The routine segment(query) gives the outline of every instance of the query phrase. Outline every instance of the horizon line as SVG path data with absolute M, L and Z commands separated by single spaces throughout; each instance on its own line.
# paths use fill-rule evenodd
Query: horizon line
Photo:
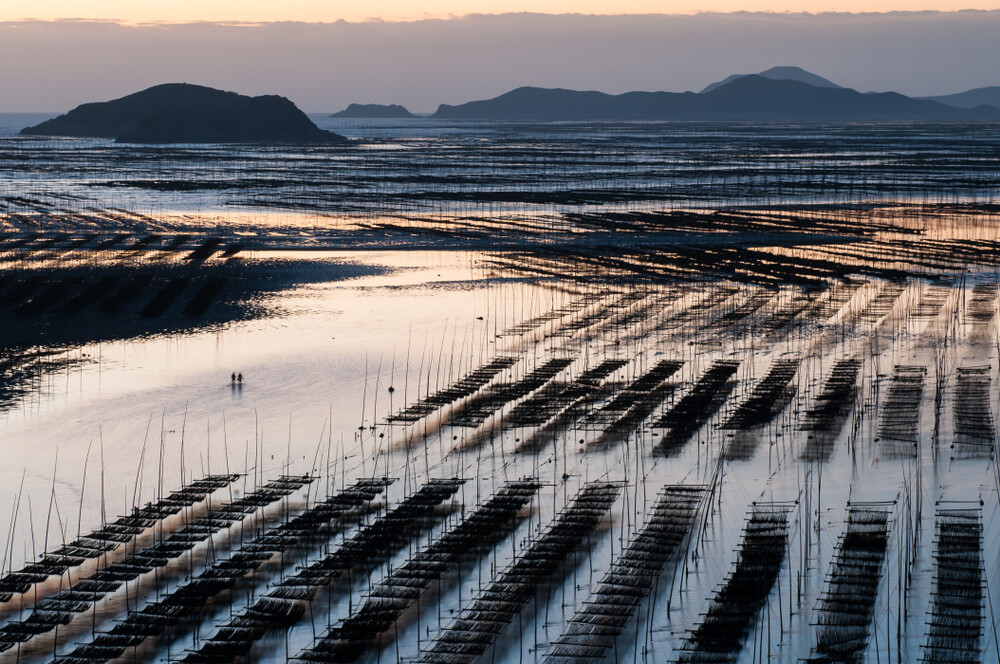
M 674 94 L 702 94 L 703 91 L 689 90 L 632 90 L 622 93 L 612 93 L 597 89 L 585 89 L 523 85 L 497 92 L 491 97 L 468 100 L 459 104 L 481 101 L 490 101 L 505 94 L 526 88 L 550 91 L 558 90 L 572 92 L 590 92 L 613 96 L 636 93 L 657 94 L 661 93 Z M 839 86 L 840 89 L 849 90 L 863 94 L 897 94 L 918 100 L 926 99 L 931 100 L 936 97 L 945 97 L 972 91 L 1000 86 L 987 84 L 954 93 L 948 93 L 932 95 L 908 95 L 891 89 L 887 90 L 870 90 L 865 92 L 850 86 Z M 7 115 L 62 115 L 70 111 L 39 110 L 25 111 L 13 111 L 0 109 L 0 114 Z M 346 109 L 346 105 L 341 108 L 311 109 L 300 108 L 306 115 L 331 115 Z M 438 109 L 428 110 L 415 110 L 401 103 L 415 118 L 426 119 L 437 111 L 443 103 L 438 101 Z M 187 81 L 171 81 L 152 85 L 151 87 L 170 84 L 186 84 L 212 88 L 229 92 L 236 91 L 199 83 L 191 83 Z M 377 102 L 348 102 L 348 104 L 363 104 L 388 105 Z M 740 77 L 759 75 L 759 72 L 747 74 L 732 74 Z M 721 79 L 711 83 L 722 83 Z M 775 65 L 795 67 L 795 65 Z M 349 119 L 367 119 L 365 118 L 345 118 Z
M 45 24 L 86 23 L 136 27 L 207 25 L 238 27 L 258 27 L 272 25 L 354 25 L 458 21 L 477 18 L 528 17 L 628 18 L 649 17 L 669 17 L 686 18 L 706 16 L 764 16 L 789 17 L 858 16 L 943 15 L 977 13 L 1000 13 L 1000 9 L 961 8 L 957 9 L 905 9 L 881 11 L 816 11 L 738 10 L 734 11 L 700 10 L 685 12 L 623 12 L 619 13 L 549 12 L 520 11 L 495 13 L 485 12 L 475 12 L 464 14 L 445 14 L 416 17 L 372 17 L 361 20 L 338 19 L 334 20 L 204 20 L 200 19 L 139 21 L 110 17 L 76 17 L 42 18 L 32 17 L 0 18 L 0 26 L 16 24 Z

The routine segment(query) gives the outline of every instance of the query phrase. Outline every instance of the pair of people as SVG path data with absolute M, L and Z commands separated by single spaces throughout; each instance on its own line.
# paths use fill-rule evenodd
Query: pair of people
M 243 377 L 241 372 L 239 373 L 233 372 L 231 375 L 231 384 L 243 384 Z

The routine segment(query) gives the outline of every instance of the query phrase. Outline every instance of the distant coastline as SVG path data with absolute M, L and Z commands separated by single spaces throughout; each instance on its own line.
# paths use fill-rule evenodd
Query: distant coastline
M 400 104 L 352 103 L 336 113 L 302 113 L 290 100 L 275 96 L 250 97 L 190 84 L 166 84 L 108 102 L 84 104 L 61 116 L 53 113 L 0 113 L 0 136 L 61 136 L 107 138 L 122 142 L 337 142 L 346 140 L 333 131 L 319 128 L 317 121 L 327 128 L 350 127 L 323 120 L 399 120 L 521 122 L 590 122 L 594 121 L 816 123 L 883 122 L 1000 122 L 1000 86 L 988 86 L 950 95 L 911 97 L 894 92 L 862 93 L 795 66 L 777 66 L 755 74 L 734 74 L 704 87 L 700 92 L 628 92 L 619 94 L 556 88 L 521 87 L 495 97 L 452 105 L 442 103 L 434 113 L 413 113 Z
M 897 93 L 866 94 L 847 88 L 811 85 L 798 80 L 768 78 L 756 75 L 738 77 L 703 93 L 635 92 L 613 95 L 592 91 L 522 87 L 491 99 L 475 101 L 453 106 L 442 104 L 432 117 L 440 119 L 469 119 L 511 121 L 714 121 L 820 123 L 825 122 L 876 122 L 880 121 L 953 122 L 1000 121 L 1000 107 L 980 106 L 970 109 L 951 106 L 937 101 L 911 98 Z

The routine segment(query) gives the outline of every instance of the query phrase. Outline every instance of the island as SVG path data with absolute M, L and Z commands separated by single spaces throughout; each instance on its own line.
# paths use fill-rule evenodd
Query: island
M 828 122 L 917 121 L 947 122 L 1000 121 L 1000 108 L 980 105 L 974 108 L 959 108 L 933 100 L 911 98 L 895 92 L 865 93 L 831 84 L 815 85 L 799 80 L 757 75 L 738 75 L 700 93 L 645 92 L 637 91 L 614 95 L 601 92 L 522 87 L 488 100 L 474 101 L 454 106 L 442 104 L 431 118 L 452 120 L 534 121 L 704 121 L 823 123 Z
M 988 86 L 974 89 L 954 94 L 929 97 L 922 98 L 960 108 L 971 109 L 983 106 L 987 106 L 1000 107 L 1000 86 Z
M 378 104 L 364 104 L 352 103 L 345 109 L 339 112 L 332 114 L 331 117 L 342 118 L 412 118 L 416 117 L 403 106 L 395 104 L 388 105 Z
M 26 136 L 53 136 L 107 138 L 123 143 L 337 143 L 347 141 L 342 136 L 319 128 L 287 98 L 275 95 L 250 96 L 187 83 L 161 84 L 112 101 L 83 104 L 63 115 L 24 129 L 20 133 Z

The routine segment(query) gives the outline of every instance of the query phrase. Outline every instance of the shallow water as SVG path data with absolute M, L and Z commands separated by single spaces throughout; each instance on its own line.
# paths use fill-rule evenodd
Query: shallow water
M 475 254 L 335 255 L 378 265 L 390 260 L 393 270 L 384 276 L 321 283 L 297 288 L 263 304 L 272 314 L 259 319 L 182 334 L 86 345 L 69 352 L 84 359 L 82 364 L 46 378 L 46 385 L 3 413 L 4 439 L 22 441 L 5 464 L 3 482 L 16 487 L 22 468 L 31 466 L 40 485 L 28 484 L 26 490 L 44 492 L 46 470 L 35 468 L 39 455 L 53 461 L 58 448 L 61 468 L 80 468 L 91 443 L 91 464 L 99 471 L 98 447 L 102 432 L 106 455 L 115 459 L 119 472 L 107 480 L 107 493 L 120 511 L 125 488 L 131 490 L 144 438 L 153 451 L 163 436 L 172 486 L 180 483 L 178 459 L 183 430 L 189 478 L 206 471 L 219 472 L 225 457 L 224 417 L 231 455 L 242 454 L 246 441 L 254 439 L 254 419 L 263 430 L 263 441 L 276 462 L 264 464 L 270 473 L 288 461 L 288 426 L 292 426 L 291 472 L 310 473 L 322 429 L 324 441 L 331 436 L 326 420 L 333 414 L 333 441 L 344 437 L 349 447 L 359 424 L 369 425 L 384 418 L 407 394 L 407 379 L 413 391 L 444 350 L 459 363 L 450 372 L 454 376 L 483 354 L 493 354 L 494 329 L 504 330 L 514 313 L 497 308 L 498 299 L 523 297 L 538 304 L 566 297 L 541 286 L 524 283 L 501 285 L 473 282 Z M 62 478 L 74 488 L 62 499 L 71 504 L 81 478 Z M 230 372 L 243 372 L 244 385 L 230 386 Z M 88 495 L 101 495 L 91 475 Z M 386 389 L 396 387 L 395 405 Z M 434 384 L 447 379 L 447 375 L 433 376 Z M 154 423 L 147 438 L 145 431 L 151 417 Z M 100 517 L 90 512 L 88 525 Z M 156 467 L 145 469 L 155 478 Z
M 922 642 L 924 616 L 933 582 L 934 501 L 985 499 L 984 523 L 995 522 L 997 499 L 988 464 L 948 461 L 947 442 L 932 443 L 933 399 L 926 389 L 921 409 L 922 464 L 878 461 L 875 426 L 893 363 L 935 364 L 932 340 L 948 318 L 907 322 L 906 311 L 921 299 L 922 285 L 912 285 L 892 318 L 879 323 L 887 342 L 865 365 L 862 408 L 853 415 L 859 428 L 845 427 L 830 463 L 818 468 L 796 460 L 804 441 L 797 413 L 812 400 L 834 357 L 866 348 L 870 328 L 864 324 L 799 335 L 768 345 L 724 333 L 719 348 L 691 349 L 683 330 L 651 334 L 642 326 L 611 330 L 618 343 L 608 344 L 605 334 L 506 336 L 510 326 L 576 299 L 555 281 L 494 281 L 478 264 L 477 253 L 327 254 L 393 267 L 391 273 L 295 288 L 276 301 L 270 316 L 213 330 L 81 347 L 82 365 L 50 378 L 46 386 L 4 413 L 0 434 L 6 443 L 5 486 L 17 487 L 24 468 L 24 496 L 32 496 L 32 511 L 21 505 L 13 561 L 31 558 L 31 522 L 38 529 L 58 450 L 57 501 L 68 538 L 75 534 L 77 508 L 84 532 L 100 523 L 102 506 L 111 515 L 132 505 L 136 471 L 146 443 L 139 502 L 153 498 L 158 484 L 174 488 L 181 483 L 181 449 L 185 479 L 228 468 L 267 478 L 279 472 L 332 474 L 333 479 L 385 473 L 403 479 L 390 492 L 390 502 L 428 476 L 457 475 L 470 479 L 459 498 L 469 509 L 502 478 L 536 474 L 549 484 L 534 503 L 534 516 L 490 556 L 467 566 L 424 601 L 420 621 L 400 626 L 400 638 L 379 657 L 416 657 L 418 630 L 424 644 L 475 591 L 535 527 L 548 521 L 582 481 L 603 478 L 630 481 L 611 515 L 611 529 L 596 533 L 559 582 L 547 590 L 552 599 L 527 612 L 498 642 L 498 659 L 536 661 L 641 521 L 657 487 L 670 482 L 708 482 L 719 467 L 713 461 L 731 435 L 710 425 L 673 460 L 648 455 L 657 433 L 648 429 L 608 448 L 588 448 L 594 432 L 566 432 L 538 454 L 516 455 L 518 429 L 479 438 L 470 430 L 421 424 L 405 428 L 379 424 L 403 404 L 449 383 L 498 352 L 518 352 L 528 364 L 567 353 L 591 366 L 624 350 L 636 363 L 621 372 L 624 379 L 661 356 L 685 359 L 678 384 L 689 385 L 715 356 L 741 358 L 738 388 L 719 417 L 731 412 L 776 358 L 803 357 L 796 399 L 773 423 L 750 435 L 756 450 L 746 461 L 727 462 L 708 522 L 686 560 L 683 582 L 665 576 L 638 625 L 621 638 L 617 656 L 656 662 L 671 658 L 733 562 L 746 510 L 753 500 L 795 501 L 788 555 L 770 601 L 771 622 L 754 631 L 782 662 L 807 655 L 813 639 L 810 621 L 849 501 L 896 501 L 888 561 L 877 611 L 882 647 L 869 647 L 867 662 L 886 657 L 885 634 L 893 657 L 915 658 Z M 902 505 L 916 466 L 923 469 L 922 533 L 910 584 L 904 639 L 895 642 L 895 590 L 904 524 L 913 510 Z M 328 618 L 346 615 L 350 601 L 344 592 L 318 602 L 322 612 L 283 635 L 270 636 L 254 649 L 254 659 L 276 662 L 306 646 Z M 961 328 L 946 365 L 996 362 L 991 346 L 970 346 Z M 203 619 L 202 638 L 231 610 L 227 601 Z M 651 322 L 670 320 L 700 296 L 664 308 Z M 116 618 L 124 607 L 114 602 L 101 604 L 99 622 Z M 168 652 L 195 645 L 192 634 L 178 633 Z M 862 288 L 852 306 L 860 309 L 876 290 Z M 45 653 L 52 643 L 43 638 L 22 654 Z M 243 372 L 243 387 L 229 385 L 229 371 Z M 987 580 L 998 579 L 996 561 L 988 558 Z M 167 657 L 166 640 L 145 654 Z M 88 452 L 88 478 L 82 504 L 79 499 Z M 764 310 L 776 309 L 788 295 L 771 298 Z M 401 445 L 414 434 L 418 443 L 409 454 Z M 738 661 L 754 661 L 754 648 L 747 647 Z M 955 290 L 945 309 L 957 308 L 961 299 Z M 816 514 L 803 513 L 807 493 Z M 368 581 L 354 580 L 356 598 Z M 10 511 L 17 492 L 4 494 Z M 392 564 L 401 565 L 415 541 Z M 54 524 L 49 542 L 61 538 Z M 235 611 L 247 600 L 233 597 Z M 236 488 L 249 491 L 252 479 Z M 878 377 L 878 393 L 868 392 Z
M 17 195 L 37 202 L 6 201 L 7 212 L 33 214 L 46 210 L 57 220 L 78 212 L 112 209 L 139 217 L 189 213 L 225 215 L 247 229 L 268 225 L 324 226 L 344 217 L 356 220 L 401 215 L 445 223 L 455 216 L 488 217 L 548 215 L 570 212 L 792 205 L 866 205 L 887 201 L 911 203 L 989 202 L 998 196 L 997 124 L 762 125 L 679 123 L 561 123 L 533 124 L 449 123 L 424 119 L 378 122 L 315 117 L 325 128 L 344 131 L 353 141 L 349 146 L 117 145 L 107 140 L 18 137 L 0 140 L 1 196 Z
M 588 480 L 621 481 L 622 493 L 602 523 L 552 579 L 543 584 L 482 661 L 538 662 L 641 524 L 659 488 L 668 483 L 714 483 L 715 490 L 682 559 L 668 567 L 607 660 L 673 662 L 737 560 L 747 513 L 755 502 L 791 505 L 788 539 L 777 580 L 734 662 L 800 661 L 814 646 L 816 611 L 850 504 L 885 502 L 891 512 L 890 539 L 863 662 L 918 661 L 935 587 L 935 513 L 943 505 L 972 506 L 982 510 L 984 577 L 988 591 L 1000 583 L 997 477 L 993 458 L 954 459 L 957 367 L 988 366 L 992 422 L 1000 415 L 995 288 L 980 323 L 971 319 L 976 284 L 996 284 L 995 266 L 916 267 L 900 248 L 926 241 L 988 243 L 996 238 L 992 219 L 955 211 L 933 223 L 890 206 L 872 216 L 899 224 L 884 235 L 897 244 L 813 245 L 811 240 L 767 248 L 773 256 L 838 256 L 859 271 L 875 263 L 914 270 L 899 284 L 869 275 L 834 305 L 822 305 L 844 283 L 825 289 L 744 279 L 711 281 L 629 280 L 617 271 L 600 278 L 571 269 L 579 255 L 440 251 L 247 251 L 247 261 L 294 260 L 370 267 L 259 294 L 252 318 L 54 350 L 67 360 L 0 411 L 0 437 L 6 457 L 0 469 L 0 517 L 8 525 L 7 570 L 92 528 L 193 478 L 229 470 L 245 475 L 213 501 L 242 495 L 281 472 L 316 475 L 316 483 L 246 521 L 247 533 L 359 477 L 394 476 L 384 501 L 391 507 L 433 476 L 465 478 L 448 517 L 408 540 L 396 554 L 318 594 L 304 620 L 255 644 L 248 659 L 278 663 L 306 648 L 327 623 L 348 616 L 371 586 L 444 528 L 455 524 L 506 479 L 535 476 L 544 484 L 513 530 L 497 546 L 465 560 L 428 591 L 363 662 L 415 659 L 496 572 L 512 562 Z M 511 201 L 526 190 L 547 193 L 562 172 L 563 193 L 583 181 L 593 191 L 623 191 L 637 207 L 706 194 L 699 204 L 746 202 L 747 183 L 759 184 L 754 200 L 848 201 L 862 209 L 883 195 L 926 202 L 995 201 L 992 127 L 784 128 L 613 125 L 580 139 L 580 127 L 453 125 L 416 121 L 328 123 L 367 142 L 364 158 L 291 149 L 209 148 L 196 157 L 185 148 L 139 148 L 94 142 L 3 143 L 0 167 L 15 170 L 26 149 L 40 153 L 37 170 L 20 171 L 7 190 L 36 195 L 54 216 L 96 204 L 95 216 L 137 205 L 156 222 L 238 224 L 248 233 L 288 229 L 287 247 L 305 224 L 383 224 L 386 199 L 420 237 L 455 213 L 510 215 L 529 207 L 543 221 L 565 213 L 622 204 Z M 513 385 L 552 358 L 572 360 L 556 380 L 571 380 L 608 358 L 624 360 L 584 412 L 595 413 L 661 359 L 682 362 L 661 402 L 618 438 L 580 416 L 528 450 L 536 430 L 506 423 L 517 396 L 472 428 L 449 425 L 461 401 L 404 426 L 385 419 L 502 355 L 515 358 L 491 386 Z M 215 556 L 236 549 L 242 530 L 236 526 L 112 596 L 68 626 L 1 657 L 45 662 L 112 624 L 132 607 L 178 585 Z M 168 634 L 146 642 L 133 658 L 156 662 L 200 645 L 225 619 L 321 552 L 319 543 L 287 552 Z M 665 431 L 651 426 L 719 359 L 740 361 L 732 395 L 671 457 L 654 451 Z M 800 458 L 811 435 L 801 428 L 835 361 L 849 356 L 863 363 L 855 402 L 824 463 Z M 891 459 L 879 439 L 895 365 L 921 365 L 927 371 L 916 413 L 916 457 Z M 721 428 L 778 360 L 800 360 L 790 393 L 774 396 L 781 406 L 764 426 L 738 431 Z M 100 186 L 148 163 L 160 163 L 159 179 L 212 185 L 197 191 Z M 447 195 L 428 203 L 427 189 L 407 177 L 474 172 L 473 191 L 489 200 L 457 202 L 463 187 L 441 181 L 428 186 Z M 266 174 L 273 182 L 236 194 L 215 187 L 238 174 Z M 996 658 L 990 590 L 983 604 L 983 662 Z M 10 621 L 35 601 L 34 590 L 3 606 Z M 292 205 L 337 200 L 323 215 Z M 406 160 L 432 145 L 441 149 L 416 166 Z M 936 178 L 957 172 L 962 185 L 954 192 Z M 833 168 L 841 179 L 817 185 L 815 175 Z M 359 529 L 356 514 L 330 547 Z M 309 178 L 290 186 L 284 178 L 304 168 Z M 790 324 L 772 329 L 768 323 L 789 310 Z M 730 146 L 719 163 L 706 154 L 719 145 Z M 122 155 L 128 165 L 107 169 L 110 155 Z M 752 153 L 756 167 L 729 171 Z M 898 170 L 868 179 L 891 161 Z M 65 155 L 84 154 L 76 171 Z M 427 224 L 410 220 L 429 210 Z

